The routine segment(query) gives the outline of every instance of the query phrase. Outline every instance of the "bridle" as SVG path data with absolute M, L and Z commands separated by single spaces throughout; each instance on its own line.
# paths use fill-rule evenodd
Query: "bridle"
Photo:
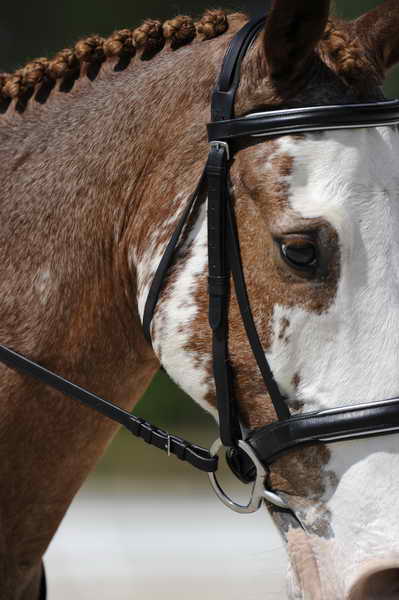
M 165 250 L 150 287 L 143 316 L 143 326 L 146 337 L 151 342 L 151 322 L 168 272 L 176 256 L 176 251 L 190 220 L 207 196 L 209 295 L 209 323 L 212 330 L 213 369 L 221 436 L 208 451 L 160 429 L 50 371 L 37 363 L 0 344 L 0 362 L 21 373 L 28 375 L 77 400 L 124 426 L 133 434 L 208 473 L 214 490 L 223 503 L 237 512 L 255 512 L 265 499 L 279 508 L 289 510 L 289 506 L 276 492 L 268 488 L 269 468 L 275 460 L 287 451 L 312 444 L 327 443 L 399 432 L 399 398 L 365 404 L 349 406 L 292 416 L 275 380 L 258 336 L 248 297 L 242 265 L 234 211 L 229 190 L 229 167 L 239 146 L 235 142 L 244 139 L 256 142 L 258 137 L 264 137 L 333 129 L 347 129 L 399 125 L 399 99 L 361 104 L 309 107 L 259 112 L 236 118 L 234 114 L 235 97 L 240 81 L 240 67 L 246 52 L 264 26 L 266 17 L 251 20 L 236 34 L 229 45 L 212 99 L 212 120 L 208 127 L 210 150 L 206 166 L 195 191 L 191 197 Z M 238 404 L 234 396 L 234 374 L 229 362 L 228 325 L 228 307 L 232 279 L 245 330 L 255 359 L 278 418 L 274 423 L 251 430 L 245 429 L 240 422 Z M 231 469 L 240 480 L 252 484 L 251 498 L 247 505 L 236 504 L 222 489 L 215 475 L 218 464 L 218 452 L 223 446 L 226 450 L 226 457 Z
M 169 243 L 153 280 L 144 311 L 143 325 L 146 338 L 151 340 L 150 325 L 166 274 L 172 263 L 177 245 L 190 216 L 207 191 L 209 322 L 213 336 L 213 366 L 220 430 L 220 437 L 211 448 L 211 454 L 216 455 L 221 447 L 225 447 L 228 464 L 239 480 L 253 484 L 250 502 L 244 506 L 236 503 L 222 491 L 214 471 L 210 473 L 210 480 L 217 495 L 227 506 L 238 512 L 252 512 L 258 509 L 264 498 L 279 508 L 288 509 L 287 503 L 277 494 L 266 487 L 270 465 L 283 453 L 303 445 L 369 436 L 399 431 L 399 399 L 357 406 L 351 406 L 296 416 L 292 416 L 275 380 L 259 338 L 251 311 L 241 261 L 241 256 L 228 180 L 229 167 L 238 148 L 236 142 L 244 139 L 334 129 L 395 125 L 399 123 L 399 101 L 395 100 L 364 104 L 310 107 L 259 112 L 236 118 L 234 114 L 234 103 L 240 80 L 240 67 L 246 52 L 264 25 L 266 17 L 249 21 L 233 38 L 226 53 L 219 78 L 212 97 L 211 122 L 208 126 L 210 149 L 207 163 L 199 184 L 186 209 Z M 241 316 L 252 351 L 278 419 L 275 423 L 253 430 L 245 430 L 240 423 L 238 405 L 234 397 L 234 381 L 228 353 L 228 309 L 231 274 Z

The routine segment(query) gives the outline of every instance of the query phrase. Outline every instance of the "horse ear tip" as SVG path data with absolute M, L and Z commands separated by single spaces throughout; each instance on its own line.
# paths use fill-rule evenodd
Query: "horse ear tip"
M 267 5 L 272 8 L 268 14 L 263 33 L 262 53 L 267 67 L 267 76 L 279 85 L 284 79 L 291 81 L 300 77 L 304 70 L 304 65 L 309 64 L 309 57 L 314 54 L 314 50 L 322 38 L 329 19 L 331 0 L 274 0 Z

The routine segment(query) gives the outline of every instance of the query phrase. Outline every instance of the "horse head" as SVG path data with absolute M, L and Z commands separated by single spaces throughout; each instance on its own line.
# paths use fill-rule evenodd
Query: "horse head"
M 375 127 L 284 135 L 239 144 L 231 165 L 229 185 L 235 211 L 242 259 L 252 312 L 271 370 L 291 412 L 299 414 L 397 397 L 399 391 L 398 348 L 393 333 L 399 324 L 399 271 L 397 264 L 399 246 L 395 232 L 399 227 L 397 158 L 399 143 L 396 127 Z M 399 470 L 397 435 L 318 445 L 293 451 L 275 461 L 269 477 L 290 510 L 272 510 L 273 517 L 287 543 L 290 560 L 290 598 L 350 599 L 393 598 L 399 593 L 399 528 L 394 474 Z M 376 102 L 383 99 L 381 87 L 386 71 L 399 60 L 399 40 L 395 30 L 399 17 L 398 2 L 387 2 L 350 24 L 328 17 L 329 2 L 275 1 L 263 31 L 244 60 L 236 104 L 236 116 L 267 109 Z M 176 382 L 217 418 L 212 367 L 212 341 L 207 319 L 207 245 L 206 208 L 204 204 L 194 216 L 157 307 L 152 328 L 153 347 L 162 364 Z M 239 402 L 241 422 L 248 429 L 264 426 L 276 419 L 275 411 L 256 366 L 241 319 L 237 300 L 232 292 L 228 306 L 230 362 L 234 372 L 234 391 Z M 143 310 L 148 285 L 142 287 L 141 306 Z

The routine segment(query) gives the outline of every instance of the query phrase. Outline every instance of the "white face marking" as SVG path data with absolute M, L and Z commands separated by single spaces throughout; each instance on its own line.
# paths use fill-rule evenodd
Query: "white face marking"
M 399 189 L 394 160 L 399 154 L 399 144 L 396 132 L 388 128 L 342 131 L 309 135 L 303 140 L 281 138 L 279 151 L 294 158 L 293 172 L 285 181 L 289 184 L 291 208 L 302 218 L 322 217 L 336 229 L 340 245 L 340 277 L 336 296 L 326 312 L 318 314 L 282 305 L 275 305 L 272 327 L 274 334 L 268 357 L 277 380 L 284 391 L 304 402 L 306 411 L 387 398 L 399 394 L 399 354 L 394 334 L 399 325 L 399 229 Z M 399 486 L 399 458 L 396 448 L 399 436 L 386 437 L 331 445 L 331 461 L 324 467 L 325 493 L 322 498 L 288 499 L 307 529 L 311 531 L 321 514 L 326 516 L 331 533 L 327 539 L 310 534 L 303 542 L 295 529 L 288 532 L 289 546 L 295 547 L 297 555 L 307 556 L 305 573 L 300 576 L 291 568 L 291 597 L 315 600 L 315 586 L 319 585 L 323 600 L 342 598 L 372 556 L 383 559 L 399 554 L 399 527 L 396 502 L 392 501 Z M 189 249 L 188 257 L 179 265 L 176 278 L 154 318 L 152 331 L 155 350 L 168 372 L 186 392 L 216 416 L 216 411 L 204 400 L 210 387 L 206 379 L 209 356 L 194 356 L 186 349 L 191 335 L 190 326 L 198 311 L 195 298 L 196 282 L 207 268 L 205 205 L 183 250 Z M 163 251 L 158 230 L 151 238 L 145 255 L 137 266 L 139 286 L 139 305 L 141 317 L 150 283 Z M 289 323 L 282 340 L 279 335 L 284 317 Z M 298 388 L 294 389 L 292 380 L 294 373 L 300 376 Z M 329 485 L 334 474 L 338 485 Z M 370 516 L 376 526 L 369 527 Z M 167 225 L 178 219 L 174 215 Z
M 268 354 L 276 379 L 286 392 L 304 402 L 304 411 L 381 400 L 399 395 L 399 348 L 397 337 L 399 325 L 399 136 L 394 128 L 374 128 L 370 129 L 328 132 L 308 135 L 302 141 L 286 137 L 280 140 L 280 150 L 294 159 L 289 195 L 290 207 L 303 218 L 322 217 L 336 229 L 340 246 L 340 275 L 336 297 L 326 312 L 318 315 L 299 308 L 275 307 L 273 319 L 273 343 Z M 345 598 L 350 585 L 358 577 L 369 559 L 399 556 L 399 434 L 331 445 L 331 460 L 325 468 L 326 494 L 318 502 L 317 508 L 328 512 L 332 535 L 326 540 L 312 536 L 309 540 L 323 580 L 333 582 L 332 591 L 325 589 L 323 599 Z M 297 507 L 305 525 L 311 527 L 317 511 L 311 499 L 301 500 Z M 279 328 L 282 318 L 289 320 L 288 341 L 279 340 Z M 336 474 L 338 486 L 329 487 L 327 475 Z M 300 376 L 298 389 L 294 390 L 291 383 L 294 372 Z

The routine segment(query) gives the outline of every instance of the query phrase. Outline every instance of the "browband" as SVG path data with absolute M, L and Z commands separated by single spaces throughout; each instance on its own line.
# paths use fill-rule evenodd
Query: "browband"
M 362 128 L 397 125 L 399 121 L 399 100 L 395 99 L 362 104 L 339 105 L 284 109 L 260 112 L 233 119 L 214 122 L 208 124 L 208 136 L 209 142 L 223 141 L 228 142 L 242 137 L 251 136 L 261 137 L 265 136 L 282 135 L 325 130 Z

